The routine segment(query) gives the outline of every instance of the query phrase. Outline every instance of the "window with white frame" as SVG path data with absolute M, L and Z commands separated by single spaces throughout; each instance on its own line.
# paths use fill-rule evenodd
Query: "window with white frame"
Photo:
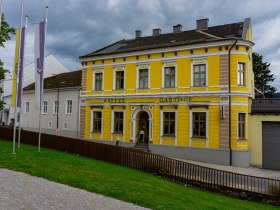
M 50 120 L 48 123 L 48 128 L 52 128 L 52 122 Z
M 123 133 L 124 123 L 124 112 L 116 112 L 118 111 L 114 112 L 114 133 Z
M 93 115 L 92 118 L 92 131 L 95 132 L 101 132 L 102 130 L 102 112 L 100 111 L 93 111 L 92 114 Z
M 48 110 L 48 101 L 43 101 L 43 105 L 42 114 L 47 114 Z
M 72 114 L 72 110 L 73 102 L 72 100 L 67 100 L 66 103 L 66 114 Z
M 27 100 L 25 103 L 25 113 L 28 114 L 30 110 L 30 104 Z
M 55 100 L 53 106 L 53 114 L 58 114 L 59 110 L 59 101 L 57 100 Z
M 176 78 L 175 71 L 175 66 L 171 66 L 173 67 L 164 67 L 164 87 L 167 88 L 171 88 L 175 87 L 175 78 L 176 80 L 175 76 Z
M 68 124 L 69 123 L 65 122 L 63 124 L 63 129 L 67 129 L 68 128 Z
M 94 86 L 94 90 L 97 91 L 102 91 L 103 87 L 103 73 L 95 73 L 94 84 L 95 82 Z
M 115 74 L 115 89 L 118 90 L 123 90 L 124 88 L 124 71 L 116 71 Z
M 246 79 L 245 75 L 246 69 L 246 64 L 243 62 L 238 62 L 238 85 L 244 86 L 246 83 Z
M 147 69 L 139 69 L 139 81 L 138 86 L 139 84 L 139 89 L 147 89 L 149 85 L 149 70 Z
M 193 85 L 196 86 L 206 86 L 206 65 L 204 64 L 196 64 L 194 65 L 193 66 Z
M 175 118 L 176 114 L 175 112 L 163 112 L 163 135 L 166 136 L 175 136 L 176 120 Z
M 244 113 L 238 113 L 238 138 L 241 139 L 246 139 L 246 114 Z
M 206 139 L 206 135 L 207 131 L 206 132 L 207 126 L 206 112 L 192 112 L 192 136 L 193 138 L 197 138 Z

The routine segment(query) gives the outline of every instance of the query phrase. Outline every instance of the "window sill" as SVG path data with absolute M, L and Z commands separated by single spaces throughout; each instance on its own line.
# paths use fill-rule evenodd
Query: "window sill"
M 111 133 L 114 135 L 124 135 L 124 133 L 116 132 Z
M 163 91 L 165 89 L 177 89 L 179 87 L 162 87 Z
M 92 92 L 104 92 L 104 90 L 92 90 Z
M 176 136 L 174 135 L 163 135 L 160 137 L 165 138 L 176 138 Z
M 248 139 L 244 138 L 241 138 L 237 139 L 237 141 L 248 141 Z
M 204 141 L 209 140 L 205 137 L 191 137 L 191 140 L 206 140 Z
M 238 87 L 245 87 L 246 88 L 248 86 L 244 85 L 238 84 Z
M 102 134 L 102 132 L 100 131 L 91 131 L 91 133 L 96 134 Z
M 191 86 L 191 88 L 208 88 L 208 86 Z
M 72 115 L 72 113 L 65 113 L 65 115 Z

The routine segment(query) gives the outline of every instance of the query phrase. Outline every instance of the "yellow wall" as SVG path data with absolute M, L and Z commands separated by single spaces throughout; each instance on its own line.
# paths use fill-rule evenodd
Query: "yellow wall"
M 161 144 L 179 146 L 188 146 L 204 148 L 220 148 L 220 95 L 208 94 L 220 92 L 220 53 L 227 54 L 227 50 L 224 47 L 222 51 L 217 47 L 210 47 L 207 52 L 216 53 L 207 56 L 205 49 L 196 49 L 191 52 L 199 57 L 195 59 L 189 57 L 176 59 L 175 52 L 165 53 L 163 58 L 161 54 L 150 54 L 150 61 L 147 55 L 142 55 L 138 57 L 134 56 L 127 57 L 124 62 L 124 58 L 116 58 L 114 64 L 112 59 L 106 59 L 102 62 L 96 61 L 94 65 L 87 68 L 87 75 L 86 96 L 93 96 L 97 95 L 109 98 L 116 98 L 120 93 L 125 100 L 123 104 L 104 103 L 103 98 L 88 97 L 86 100 L 85 138 L 111 140 L 121 139 L 121 141 L 130 142 L 131 122 L 131 114 L 132 116 L 131 104 L 144 104 L 151 103 L 153 108 L 151 112 L 153 120 L 152 134 L 153 138 L 153 144 Z M 253 90 L 250 87 L 253 77 L 251 69 L 251 61 L 246 53 L 250 54 L 247 50 L 245 46 L 240 46 L 238 51 L 232 51 L 231 60 L 231 91 L 237 93 L 249 93 Z M 231 112 L 232 126 L 232 148 L 239 150 L 247 150 L 249 134 L 247 129 L 246 139 L 241 141 L 238 138 L 238 113 L 246 113 L 248 121 L 249 101 L 248 96 L 232 96 L 232 107 Z M 208 141 L 200 139 L 190 139 L 190 120 L 191 104 L 192 103 L 207 104 L 207 108 L 203 107 L 197 108 L 198 110 L 205 109 L 208 113 Z M 161 110 L 173 110 L 177 112 L 177 133 L 176 137 L 161 137 Z M 208 86 L 204 87 L 192 87 L 192 68 L 193 62 L 203 62 L 207 64 L 207 78 Z M 95 106 L 90 107 L 89 104 L 104 106 L 102 110 L 103 116 L 102 133 L 96 134 L 90 132 L 91 110 Z M 112 134 L 111 130 L 112 126 L 112 110 L 125 110 L 125 125 L 124 134 Z M 162 88 L 163 68 L 168 65 L 174 65 L 176 68 L 176 77 L 177 83 L 175 88 Z M 140 65 L 147 65 L 150 71 L 150 88 L 143 90 L 137 89 L 137 70 Z M 159 97 L 175 97 L 174 93 L 184 94 L 198 93 L 191 96 L 193 100 L 189 103 L 175 103 L 168 105 L 160 102 Z M 113 85 L 115 70 L 123 69 L 125 72 L 125 90 L 115 91 Z M 237 65 L 240 61 L 246 63 L 246 86 L 238 86 L 237 81 Z M 102 71 L 103 75 L 104 91 L 93 92 L 93 77 L 94 71 Z M 190 55 L 190 50 L 177 52 L 178 56 Z M 149 96 L 156 94 L 161 94 L 161 96 L 149 97 L 142 97 L 146 95 Z M 125 94 L 133 95 L 133 97 L 126 98 Z M 173 59 L 170 61 L 165 61 L 169 57 Z M 138 63 L 143 60 L 143 64 Z M 241 50 L 243 52 L 238 54 Z M 246 127 L 248 128 L 248 122 Z
M 280 120 L 280 116 L 274 115 L 250 115 L 249 118 L 249 136 L 250 142 L 249 140 L 250 158 L 250 163 L 251 165 L 262 166 L 262 122 L 265 121 L 275 121 L 279 122 Z

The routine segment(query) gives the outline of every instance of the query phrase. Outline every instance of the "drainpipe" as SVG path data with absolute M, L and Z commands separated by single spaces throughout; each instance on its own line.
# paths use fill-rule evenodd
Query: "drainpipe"
M 229 86 L 229 92 L 228 90 L 229 94 L 229 142 L 230 158 L 230 166 L 232 166 L 232 156 L 231 139 L 231 64 L 230 66 L 231 62 L 231 51 L 236 44 L 238 40 L 236 38 L 234 39 L 235 41 L 230 48 L 228 52 L 228 56 L 229 70 L 228 78 Z
M 80 129 L 80 104 L 81 96 L 80 98 L 81 94 L 81 87 L 79 87 L 77 93 L 78 91 L 78 104 L 77 109 L 78 107 L 77 118 L 78 119 L 77 126 L 77 139 L 79 139 L 79 135 L 80 131 L 79 133 Z
M 58 87 L 57 92 L 57 114 L 56 112 L 57 116 L 57 124 L 56 122 L 57 126 L 56 124 L 57 132 L 59 128 L 59 104 L 60 106 L 59 99 L 59 92 L 60 94 L 59 89 Z

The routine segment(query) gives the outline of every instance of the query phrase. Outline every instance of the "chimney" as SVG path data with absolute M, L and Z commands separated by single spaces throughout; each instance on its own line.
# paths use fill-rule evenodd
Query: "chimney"
M 159 36 L 161 33 L 161 29 L 159 28 L 155 29 L 153 29 L 153 36 Z
M 141 30 L 137 30 L 136 32 L 135 30 L 135 38 L 138 39 L 136 38 L 141 38 L 142 32 Z
M 173 26 L 173 33 L 178 33 L 182 31 L 182 26 L 183 25 L 179 24 L 175 26 Z
M 209 19 L 207 18 L 204 19 L 196 20 L 197 26 L 197 30 L 207 30 L 208 29 L 208 25 Z

